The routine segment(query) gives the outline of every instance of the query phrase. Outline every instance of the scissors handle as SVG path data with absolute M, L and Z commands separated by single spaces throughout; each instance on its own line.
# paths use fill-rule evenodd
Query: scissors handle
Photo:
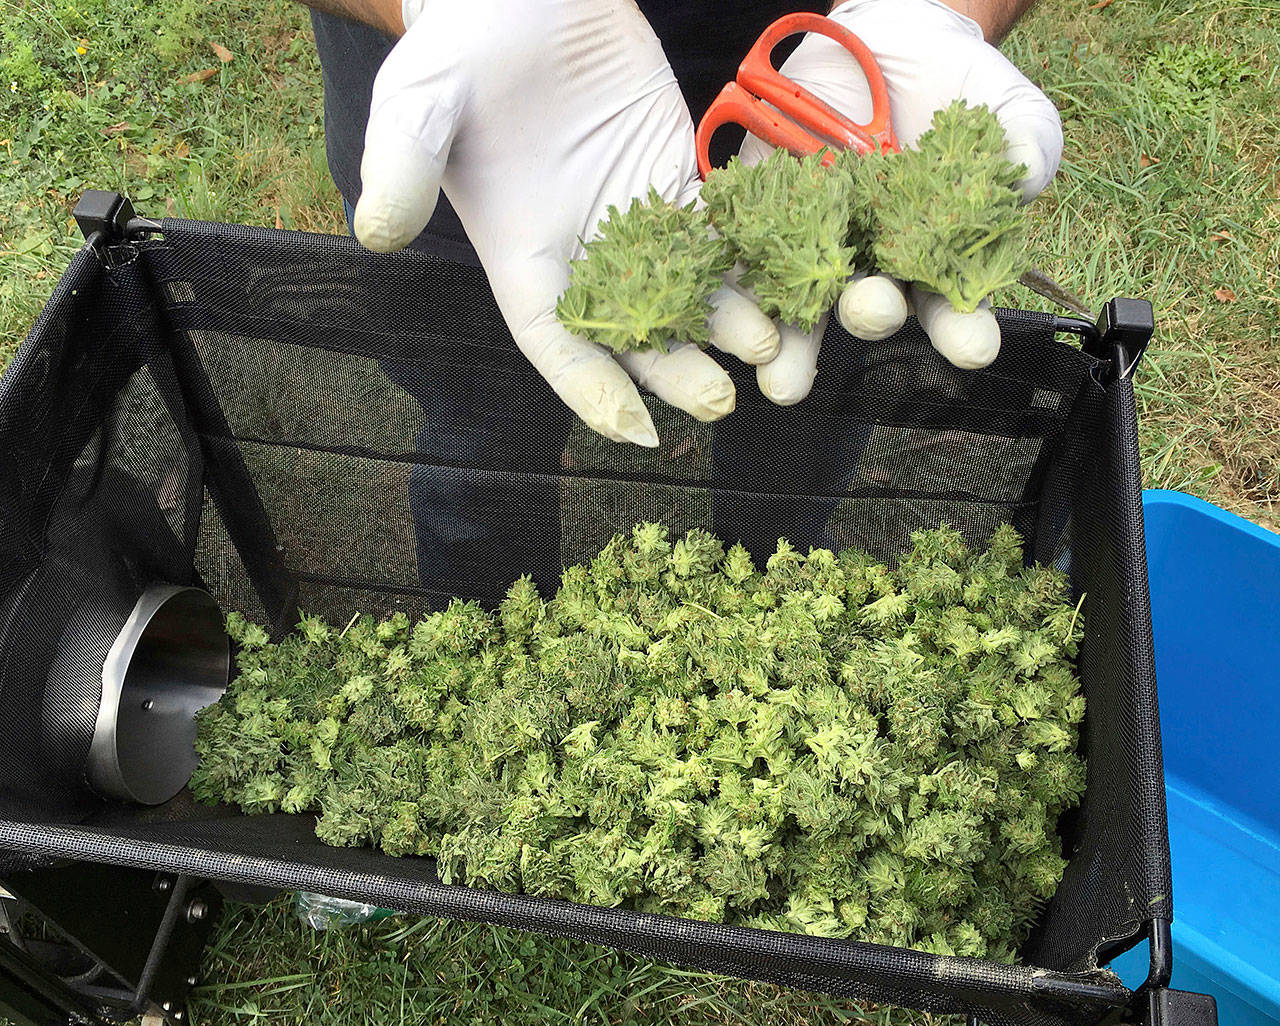
M 891 126 L 887 88 L 875 57 L 856 35 L 829 18 L 809 12 L 799 12 L 777 19 L 761 35 L 739 67 L 737 81 L 725 87 L 700 122 L 695 139 L 699 169 L 704 178 L 710 170 L 709 144 L 714 131 L 726 123 L 737 123 L 773 146 L 784 146 L 798 157 L 813 153 L 826 146 L 865 153 L 898 151 L 899 147 Z M 858 62 L 866 76 L 872 99 L 872 119 L 862 126 L 783 75 L 772 65 L 772 52 L 787 37 L 807 30 L 821 34 L 841 44 Z
M 762 102 L 736 82 L 729 82 L 721 91 L 699 124 L 695 137 L 700 175 L 704 180 L 711 169 L 709 150 L 710 139 L 716 130 L 728 123 L 740 125 L 756 136 L 776 147 L 784 147 L 798 157 L 816 153 L 829 143 L 809 132 L 798 123 L 781 116 L 776 109 Z M 835 159 L 828 153 L 822 163 L 831 164 Z

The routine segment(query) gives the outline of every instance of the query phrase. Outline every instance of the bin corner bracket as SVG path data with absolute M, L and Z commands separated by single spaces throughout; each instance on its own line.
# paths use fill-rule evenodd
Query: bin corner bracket
M 1144 1026 L 1217 1026 L 1218 1019 L 1215 999 L 1210 995 L 1177 990 L 1169 987 L 1173 969 L 1173 952 L 1171 926 L 1169 919 L 1154 919 L 1149 924 L 1150 965 L 1147 980 L 1134 992 L 1129 1019 Z
M 1145 992 L 1145 1000 L 1138 1013 L 1143 1026 L 1217 1026 L 1218 1018 L 1215 998 L 1210 995 L 1177 990 L 1166 987 L 1157 987 Z
M 1146 300 L 1116 297 L 1105 303 L 1095 324 L 1078 318 L 1057 317 L 1054 330 L 1077 335 L 1082 339 L 1082 349 L 1087 355 L 1110 363 L 1110 379 L 1129 379 L 1141 360 L 1154 334 L 1154 312 L 1151 303 Z
M 163 227 L 157 222 L 137 215 L 130 200 L 119 193 L 105 190 L 89 189 L 82 194 L 73 212 L 73 217 L 89 245 L 100 253 L 110 246 L 137 241 L 160 232 Z

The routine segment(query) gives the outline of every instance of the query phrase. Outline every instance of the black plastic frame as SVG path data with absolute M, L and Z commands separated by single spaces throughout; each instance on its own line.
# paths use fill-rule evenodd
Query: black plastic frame
M 0 1010 L 20 1024 L 77 1021 L 76 1016 L 93 1023 L 119 1021 L 145 1013 L 159 1014 L 175 1026 L 183 1023 L 188 992 L 197 979 L 202 952 L 222 907 L 222 897 L 212 883 L 187 877 L 82 861 L 9 875 L 3 883 L 14 896 L 15 911 L 30 913 L 55 930 L 60 940 L 40 943 L 0 936 Z M 66 962 L 75 961 L 74 975 L 66 972 Z

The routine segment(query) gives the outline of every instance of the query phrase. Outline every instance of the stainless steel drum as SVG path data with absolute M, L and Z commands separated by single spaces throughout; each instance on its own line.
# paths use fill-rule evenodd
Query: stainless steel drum
M 209 594 L 197 588 L 155 584 L 143 593 L 106 656 L 102 674 L 102 695 L 86 768 L 90 785 L 104 797 L 152 805 L 168 801 L 184 787 L 198 762 L 194 750 L 196 712 L 216 701 L 227 688 L 231 652 L 219 608 Z

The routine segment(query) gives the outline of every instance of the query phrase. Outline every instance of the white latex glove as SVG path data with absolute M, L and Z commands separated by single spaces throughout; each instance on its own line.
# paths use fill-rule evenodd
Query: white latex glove
M 519 348 L 571 409 L 590 427 L 611 439 L 655 446 L 659 440 L 635 382 L 702 420 L 715 420 L 734 410 L 735 390 L 727 373 L 696 346 L 676 343 L 666 355 L 650 351 L 617 356 L 566 331 L 555 318 L 555 303 L 568 284 L 570 260 L 583 255 L 580 240 L 592 238 L 610 203 L 623 207 L 654 185 L 665 199 L 686 203 L 699 192 L 691 116 L 658 40 L 632 0 L 402 0 L 406 33 L 387 57 L 375 81 L 361 172 L 364 187 L 353 218 L 356 236 L 369 248 L 385 252 L 403 247 L 424 229 L 443 186 L 487 272 L 495 298 Z M 746 298 L 726 286 L 712 299 L 711 344 L 752 364 L 770 360 L 778 353 L 778 329 Z
M 829 16 L 861 38 L 877 59 L 887 84 L 894 131 L 901 145 L 909 148 L 930 125 L 935 111 L 962 97 L 971 105 L 986 104 L 996 115 L 1008 135 L 1008 159 L 1028 168 L 1020 187 L 1027 203 L 1044 189 L 1058 169 L 1063 143 L 1060 120 L 1052 102 L 985 39 L 978 24 L 936 0 L 846 0 Z M 884 338 L 899 330 L 912 307 L 936 349 L 956 366 L 970 369 L 986 366 L 998 355 L 1000 332 L 988 300 L 974 313 L 960 314 L 940 295 L 878 275 L 857 277 L 845 290 L 836 308 L 840 321 L 851 334 L 870 341 Z M 872 104 L 864 73 L 851 55 L 835 41 L 810 32 L 781 67 L 781 72 L 860 124 L 871 120 Z M 821 332 L 811 335 L 784 327 L 781 352 L 775 361 L 757 369 L 762 389 L 776 401 L 797 401 L 807 395 L 815 374 Z M 771 148 L 749 135 L 742 147 L 742 160 L 752 162 L 765 158 Z

